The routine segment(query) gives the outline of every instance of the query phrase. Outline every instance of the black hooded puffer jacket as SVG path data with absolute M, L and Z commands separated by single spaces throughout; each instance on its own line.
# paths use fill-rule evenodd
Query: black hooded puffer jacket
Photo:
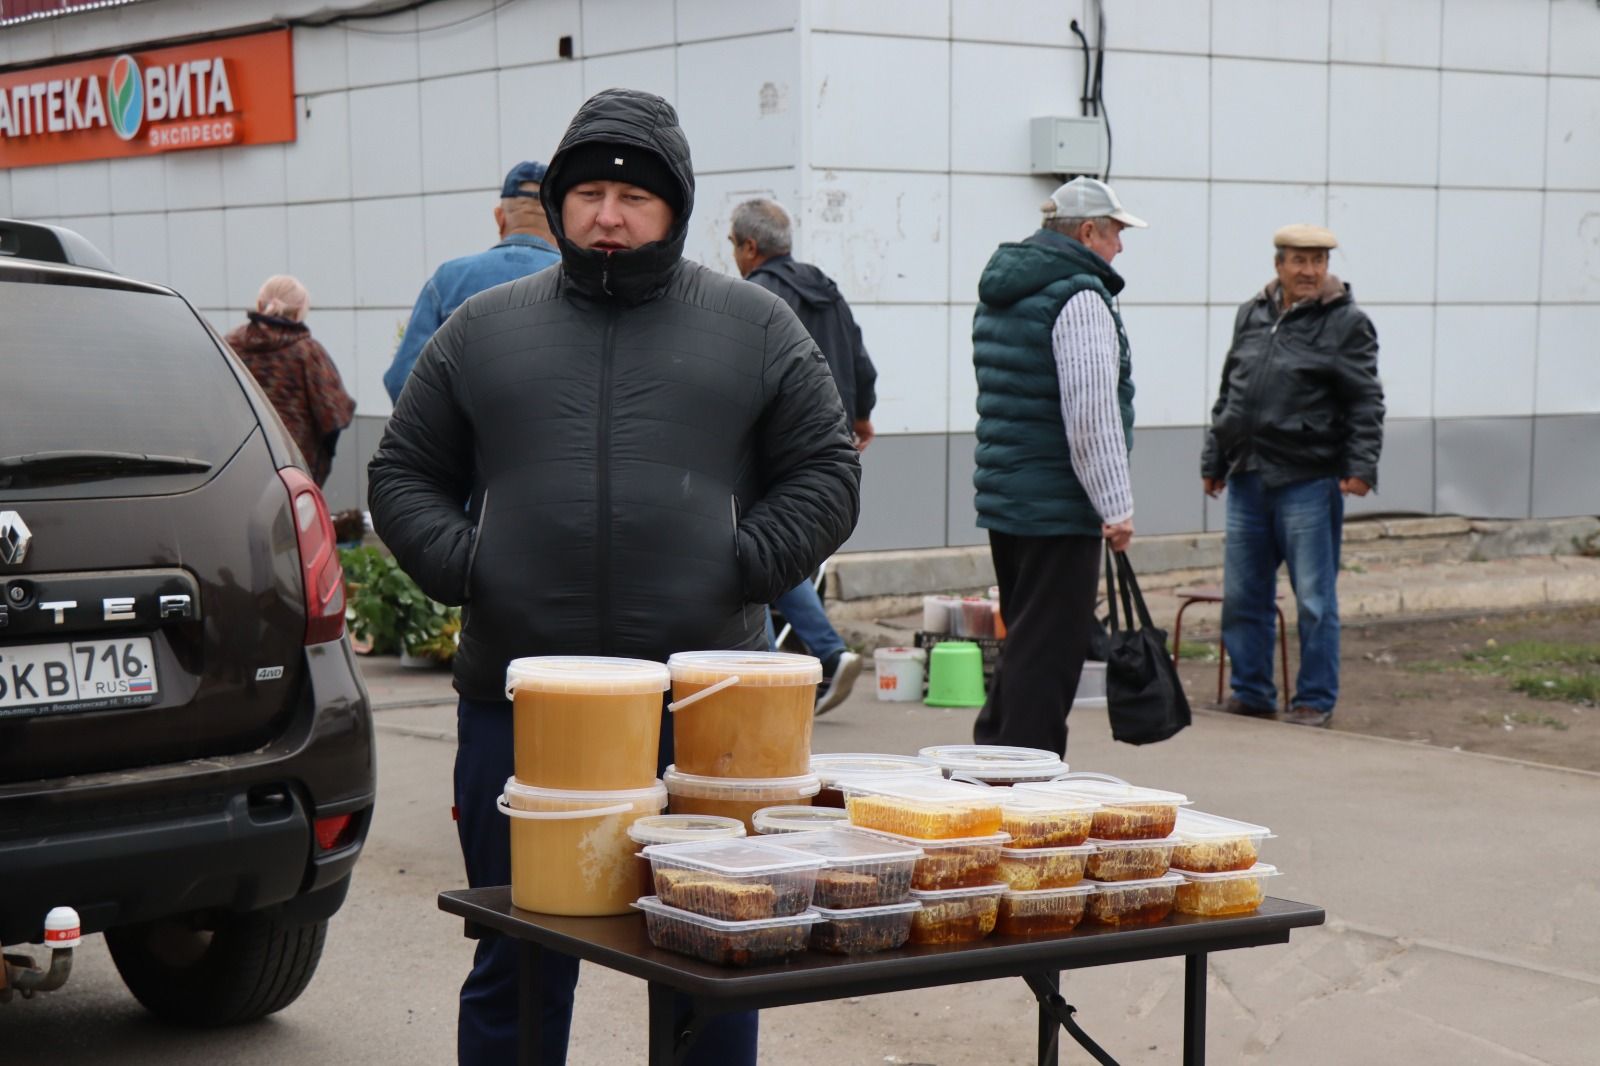
M 763 605 L 793 586 L 848 538 L 858 516 L 860 468 L 840 402 L 821 353 L 786 304 L 760 289 L 681 258 L 694 187 L 688 148 L 671 105 L 650 94 L 609 89 L 579 110 L 551 162 L 543 189 L 563 263 L 472 297 L 457 310 L 424 349 L 369 467 L 369 499 L 376 531 L 423 590 L 442 603 L 466 603 L 464 630 L 455 663 L 456 689 L 472 699 L 503 699 L 505 667 L 513 656 L 599 653 L 661 660 L 677 650 L 764 647 Z M 562 232 L 560 205 L 549 198 L 573 146 L 597 141 L 636 145 L 661 155 L 682 185 L 685 208 L 663 241 L 611 256 L 575 247 Z

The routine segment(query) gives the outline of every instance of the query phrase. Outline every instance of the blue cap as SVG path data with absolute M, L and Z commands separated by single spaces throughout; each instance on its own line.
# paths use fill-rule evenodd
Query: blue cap
M 513 167 L 506 176 L 502 188 L 502 198 L 525 197 L 538 198 L 538 192 L 525 191 L 520 187 L 525 183 L 543 183 L 548 168 L 545 163 L 534 161 L 524 161 Z

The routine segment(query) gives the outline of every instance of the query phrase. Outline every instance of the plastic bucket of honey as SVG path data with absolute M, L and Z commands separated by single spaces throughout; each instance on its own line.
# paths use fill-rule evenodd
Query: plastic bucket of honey
M 595 657 L 547 656 L 514 659 L 507 668 L 506 692 L 514 707 L 514 772 L 518 782 L 540 788 L 575 790 L 626 790 L 647 788 L 655 780 L 661 727 L 662 695 L 670 683 L 666 666 L 645 660 Z
M 750 779 L 795 777 L 808 773 L 816 687 L 822 676 L 821 662 L 813 656 L 782 653 L 719 651 L 674 653 L 669 659 L 674 709 L 672 716 L 675 764 L 681 773 L 696 776 Z M 715 688 L 701 698 L 696 694 Z
M 785 778 L 737 779 L 689 775 L 670 765 L 664 772 L 663 779 L 669 795 L 670 811 L 675 814 L 711 815 L 735 819 L 743 823 L 748 833 L 754 832 L 752 820 L 755 811 L 773 805 L 809 805 L 822 786 L 818 777 L 808 773 Z
M 579 791 L 530 787 L 510 778 L 498 802 L 499 810 L 510 818 L 512 903 L 521 909 L 557 915 L 588 916 L 627 914 L 640 889 L 634 843 L 628 832 L 635 821 L 658 814 L 667 805 L 667 792 L 659 780 L 643 790 Z

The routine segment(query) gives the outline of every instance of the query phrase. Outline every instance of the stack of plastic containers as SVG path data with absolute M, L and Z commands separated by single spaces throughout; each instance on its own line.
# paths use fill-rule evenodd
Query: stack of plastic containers
M 939 777 L 944 775 L 936 763 L 924 757 L 874 753 L 833 753 L 812 755 L 809 769 L 819 778 L 820 790 L 814 801 L 817 806 L 844 809 L 845 801 L 840 782 L 850 778 L 910 776 Z
M 773 805 L 809 805 L 821 786 L 809 768 L 815 689 L 822 675 L 820 662 L 815 657 L 780 653 L 706 651 L 674 654 L 668 661 L 673 693 L 672 711 L 675 763 L 663 775 L 672 813 L 706 814 L 737 818 L 751 831 L 754 811 Z
M 663 691 L 669 686 L 668 672 L 662 664 L 638 660 L 585 657 L 536 657 L 513 660 L 507 671 L 507 696 L 514 704 L 514 775 L 507 782 L 498 806 L 511 820 L 512 903 L 522 909 L 562 915 L 626 914 L 638 892 L 639 876 L 629 829 L 640 819 L 658 814 L 667 803 L 667 792 L 655 776 Z
M 1001 854 L 998 875 L 1008 886 L 999 903 L 997 930 L 1004 935 L 1026 936 L 1069 932 L 1082 920 L 1091 887 L 1083 883 L 1086 869 L 1097 849 L 1086 841 L 1098 802 L 1074 796 L 1033 794 L 1011 790 L 1002 805 L 1002 830 L 1012 838 Z
M 1265 896 L 1260 881 L 1280 873 L 1274 866 L 1257 861 L 1261 841 L 1274 835 L 1266 827 L 1190 810 L 1179 810 L 1173 834 L 1177 842 L 1172 855 L 1171 867 L 1185 881 L 1176 888 L 1175 909 L 1181 913 L 1206 916 L 1217 916 L 1249 913 L 1258 908 Z
M 813 903 L 823 922 L 812 928 L 811 947 L 828 953 L 851 955 L 884 951 L 902 946 L 908 938 L 913 917 L 921 905 L 910 898 L 913 868 L 923 853 L 919 847 L 865 833 L 835 829 L 816 831 L 787 834 L 772 842 L 785 849 L 820 860 L 825 864 L 817 875 Z
M 910 942 L 922 944 L 957 943 L 982 939 L 995 928 L 999 900 L 1006 886 L 997 880 L 1001 851 L 1010 837 L 1000 830 L 1004 792 L 985 786 L 933 777 L 903 775 L 889 778 L 848 778 L 840 782 L 852 826 L 890 842 L 922 848 L 912 871 L 912 896 L 921 906 L 911 917 Z

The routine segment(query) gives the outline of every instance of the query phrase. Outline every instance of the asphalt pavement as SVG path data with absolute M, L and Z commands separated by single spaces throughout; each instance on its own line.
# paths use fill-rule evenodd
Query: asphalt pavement
M 1600 775 L 1197 711 L 1194 726 L 1168 742 L 1144 748 L 1115 744 L 1101 710 L 1079 710 L 1071 721 L 1070 764 L 1186 793 L 1200 809 L 1265 824 L 1276 832 L 1261 856 L 1282 870 L 1269 892 L 1327 908 L 1328 926 L 1296 932 L 1290 944 L 1212 955 L 1209 994 L 1209 1061 L 1223 1063 L 1593 1064 L 1600 1041 L 1600 886 L 1596 879 L 1594 812 L 1600 809 Z M 192 1034 L 151 1023 L 120 986 L 99 937 L 89 937 L 64 991 L 0 1009 L 0 1061 L 51 1064 L 318 1063 L 443 1063 L 453 1061 L 454 996 L 471 954 L 458 923 L 434 909 L 436 892 L 463 884 L 449 813 L 454 705 L 446 673 L 402 670 L 392 659 L 364 660 L 379 725 L 379 808 L 349 901 L 332 923 L 322 966 L 304 997 L 278 1016 L 242 1030 Z M 763 1014 L 762 1062 L 774 1066 L 921 1064 L 970 1066 L 1032 1061 L 1033 1001 L 1020 980 L 918 991 L 778 1009 Z M 1179 1061 L 1182 962 L 1161 960 L 1066 973 L 1062 989 L 1084 1028 L 1124 1064 Z M 869 672 L 848 702 L 816 723 L 815 750 L 912 752 L 924 744 L 969 740 L 973 712 L 875 701 Z M 632 979 L 586 967 L 574 1027 L 571 1066 L 598 1066 L 643 1061 L 644 986 Z M 1089 1061 L 1069 1044 L 1063 1063 Z

